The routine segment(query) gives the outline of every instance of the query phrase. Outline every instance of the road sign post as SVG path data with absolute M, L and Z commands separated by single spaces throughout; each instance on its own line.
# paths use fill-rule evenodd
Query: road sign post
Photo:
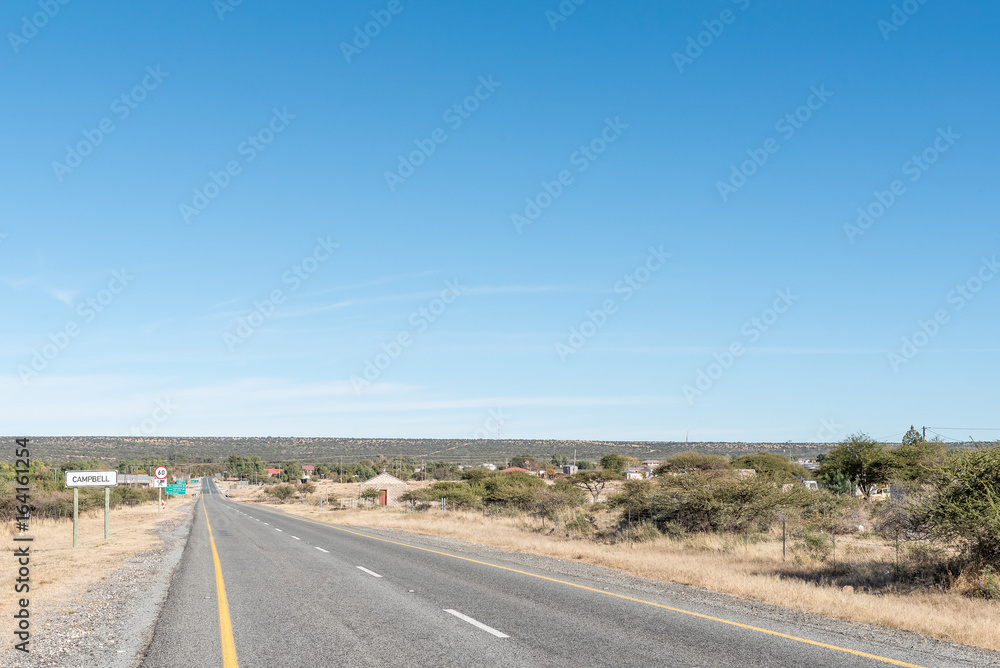
M 110 525 L 109 521 L 110 499 L 110 487 L 105 487 L 105 506 L 104 525 L 105 541 L 110 540 Z
M 161 514 L 165 511 L 166 507 L 165 501 L 163 498 L 163 489 L 166 485 L 166 481 L 169 472 L 166 466 L 157 466 L 154 470 L 154 484 L 158 489 L 158 497 Z
M 78 545 L 78 508 L 79 510 L 78 488 L 73 488 L 73 546 L 75 549 Z
M 65 471 L 65 486 L 73 488 L 74 492 L 73 523 L 73 547 L 78 547 L 79 529 L 78 517 L 79 513 L 79 487 L 105 487 L 105 540 L 110 539 L 110 524 L 109 520 L 110 502 L 110 487 L 117 486 L 117 471 Z

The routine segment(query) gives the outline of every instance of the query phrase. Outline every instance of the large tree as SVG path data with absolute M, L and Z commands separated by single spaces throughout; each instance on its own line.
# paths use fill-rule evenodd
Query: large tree
M 861 432 L 848 437 L 828 453 L 818 472 L 820 476 L 840 472 L 855 484 L 863 496 L 868 499 L 877 487 L 888 483 L 897 469 L 894 453 L 882 443 Z
M 903 443 L 897 448 L 891 451 L 896 469 L 896 477 L 905 480 L 923 482 L 930 480 L 934 473 L 941 469 L 945 465 L 947 457 L 945 444 L 938 440 L 926 441 L 922 439 L 906 441 L 905 437 Z
M 614 453 L 610 453 L 603 456 L 600 461 L 601 467 L 606 470 L 619 473 L 623 472 L 628 464 L 627 458 L 621 455 Z
M 910 445 L 926 441 L 925 440 L 921 432 L 915 429 L 915 428 L 912 424 L 908 431 L 904 435 L 902 439 L 902 445 Z
M 567 478 L 572 484 L 589 492 L 593 498 L 593 502 L 597 502 L 600 494 L 606 486 L 609 481 L 621 479 L 621 474 L 615 471 L 606 469 L 598 471 L 581 471 Z
M 302 478 L 303 471 L 300 465 L 295 461 L 290 461 L 282 463 L 282 479 L 289 481 L 297 481 Z

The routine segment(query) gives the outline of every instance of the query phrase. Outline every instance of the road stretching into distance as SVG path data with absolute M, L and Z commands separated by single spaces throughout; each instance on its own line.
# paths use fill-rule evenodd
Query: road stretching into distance
M 256 668 L 260 667 L 505 666 L 638 666 L 843 667 L 975 665 L 936 655 L 931 643 L 926 651 L 899 648 L 888 632 L 883 639 L 869 629 L 846 633 L 763 618 L 709 601 L 699 604 L 607 585 L 490 557 L 490 562 L 449 547 L 437 550 L 368 534 L 362 529 L 339 527 L 225 499 L 211 479 L 205 477 L 191 532 L 142 666 L 146 668 L 172 668 L 185 665 Z

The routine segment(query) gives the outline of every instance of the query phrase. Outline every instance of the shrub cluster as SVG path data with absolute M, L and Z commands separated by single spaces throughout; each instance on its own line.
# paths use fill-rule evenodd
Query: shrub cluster
M 419 502 L 424 509 L 444 498 L 448 507 L 470 509 L 493 507 L 540 513 L 545 516 L 552 516 L 561 509 L 581 505 L 585 499 L 585 492 L 563 479 L 550 486 L 536 476 L 522 472 L 496 472 L 485 469 L 472 469 L 462 473 L 464 480 L 460 482 L 437 482 L 427 488 L 408 492 L 402 496 L 401 500 Z
M 625 482 L 619 493 L 611 497 L 610 504 L 633 522 L 651 522 L 661 531 L 674 534 L 678 529 L 691 532 L 727 532 L 742 533 L 768 531 L 783 512 L 808 515 L 826 513 L 826 506 L 836 506 L 843 502 L 827 492 L 810 492 L 799 486 L 786 490 L 781 478 L 761 474 L 745 477 L 734 472 L 717 469 L 703 469 L 681 474 L 667 474 L 651 480 L 634 480 Z

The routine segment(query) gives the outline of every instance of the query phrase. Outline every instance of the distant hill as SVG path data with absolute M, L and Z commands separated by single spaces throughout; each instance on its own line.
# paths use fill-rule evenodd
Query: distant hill
M 661 459 L 675 453 L 690 450 L 719 454 L 744 454 L 762 451 L 784 452 L 796 456 L 813 457 L 832 448 L 834 443 L 663 442 L 506 439 L 463 439 L 323 438 L 269 437 L 263 438 L 159 437 L 31 437 L 30 449 L 33 458 L 59 464 L 67 461 L 95 459 L 110 462 L 122 459 L 143 459 L 158 458 L 180 461 L 222 461 L 230 455 L 259 456 L 268 461 L 297 461 L 301 463 L 331 463 L 343 459 L 345 463 L 381 455 L 475 464 L 503 462 L 505 458 L 526 454 L 547 460 L 555 453 L 594 461 L 611 452 L 647 459 Z

